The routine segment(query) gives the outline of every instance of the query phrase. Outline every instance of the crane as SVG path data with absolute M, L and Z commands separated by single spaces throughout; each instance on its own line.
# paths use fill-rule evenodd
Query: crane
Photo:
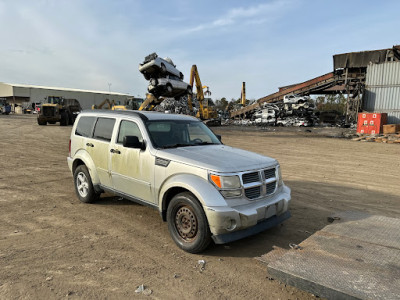
M 218 114 L 216 109 L 210 97 L 205 98 L 205 96 L 210 96 L 211 92 L 208 86 L 203 86 L 201 82 L 198 70 L 196 65 L 192 65 L 190 76 L 190 80 L 189 84 L 193 87 L 194 82 L 195 83 L 196 89 L 196 96 L 199 102 L 200 107 L 198 112 L 197 117 L 205 121 L 206 124 L 211 125 L 220 125 L 220 122 L 218 118 Z M 193 111 L 192 95 L 190 93 L 188 96 L 188 102 L 189 110 Z M 202 90 L 206 87 L 206 91 Z

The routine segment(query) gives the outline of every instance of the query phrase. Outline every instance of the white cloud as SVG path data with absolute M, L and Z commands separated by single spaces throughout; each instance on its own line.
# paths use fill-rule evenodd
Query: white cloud
M 226 27 L 239 24 L 243 24 L 243 22 L 249 24 L 254 23 L 258 24 L 263 23 L 269 21 L 271 22 L 277 19 L 281 14 L 286 12 L 288 6 L 289 8 L 292 1 L 285 0 L 277 1 L 255 5 L 247 7 L 243 7 L 233 8 L 229 10 L 224 14 L 220 17 L 208 23 L 192 27 L 183 31 L 185 33 L 191 33 L 206 30 Z

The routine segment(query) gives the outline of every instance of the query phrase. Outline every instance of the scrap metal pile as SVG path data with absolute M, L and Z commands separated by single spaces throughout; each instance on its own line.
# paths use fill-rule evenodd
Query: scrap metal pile
M 318 124 L 318 118 L 315 113 L 315 108 L 314 104 L 310 102 L 310 96 L 285 95 L 283 101 L 284 102 L 264 103 L 263 105 L 259 110 L 255 111 L 249 119 L 239 120 L 232 121 L 234 125 L 248 125 L 271 126 L 312 126 Z
M 168 98 L 164 99 L 161 103 L 154 108 L 154 111 L 169 113 L 181 114 L 192 115 L 196 115 L 197 112 L 199 108 L 199 104 L 196 97 L 192 97 L 192 100 L 193 112 L 190 111 L 188 104 L 188 99 L 187 94 L 183 96 L 179 97 L 179 99 L 172 98 Z

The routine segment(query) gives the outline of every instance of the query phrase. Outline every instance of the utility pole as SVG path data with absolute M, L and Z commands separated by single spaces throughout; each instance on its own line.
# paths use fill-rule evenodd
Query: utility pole
M 109 89 L 109 93 L 111 91 L 110 88 L 112 84 L 113 83 L 108 83 Z
M 242 107 L 245 107 L 246 105 L 246 93 L 245 82 L 242 83 L 241 98 L 241 103 Z

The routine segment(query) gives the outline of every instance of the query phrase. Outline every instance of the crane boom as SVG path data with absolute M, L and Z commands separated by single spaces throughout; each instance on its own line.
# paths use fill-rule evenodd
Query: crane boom
M 203 88 L 198 71 L 196 65 L 192 65 L 192 67 L 190 73 L 190 80 L 189 84 L 193 87 L 194 82 L 196 82 L 196 92 L 197 96 L 196 96 L 199 102 L 200 108 L 200 117 L 203 118 L 203 113 L 204 109 L 203 104 L 204 97 Z M 192 95 L 188 95 L 188 102 L 189 110 L 193 112 Z
M 213 120 L 215 124 L 219 123 L 218 116 L 218 114 L 210 98 L 205 98 L 205 94 L 209 97 L 211 93 L 208 86 L 203 86 L 201 82 L 198 70 L 196 65 L 192 65 L 190 73 L 190 84 L 193 88 L 193 84 L 195 83 L 196 89 L 196 97 L 199 102 L 199 110 L 196 116 L 202 119 L 207 121 L 207 124 L 211 124 Z M 188 94 L 188 103 L 189 109 L 192 113 L 193 111 L 192 95 Z M 203 90 L 205 87 L 207 91 L 203 92 Z

